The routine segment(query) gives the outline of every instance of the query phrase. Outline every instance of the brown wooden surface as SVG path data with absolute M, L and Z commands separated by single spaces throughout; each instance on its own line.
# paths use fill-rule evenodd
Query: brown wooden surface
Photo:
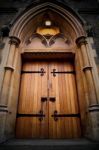
M 19 99 L 18 110 L 18 114 L 38 114 L 41 109 L 45 115 L 45 116 L 41 122 L 38 118 L 39 117 L 17 117 L 16 128 L 16 137 L 19 138 L 75 138 L 80 137 L 80 118 L 78 117 L 59 117 L 57 121 L 56 122 L 52 116 L 52 115 L 56 109 L 60 114 L 77 114 L 79 113 L 79 109 L 77 99 L 77 95 L 75 79 L 75 74 L 69 73 L 70 74 L 64 73 L 57 73 L 55 77 L 52 73 L 54 68 L 57 71 L 73 71 L 75 70 L 72 63 L 68 62 L 52 61 L 54 62 L 41 62 L 35 62 L 31 61 L 33 62 L 26 62 L 23 64 L 22 71 L 39 71 L 42 67 L 45 71 L 44 76 L 42 76 L 38 73 L 23 73 L 21 79 L 21 83 Z M 46 97 L 48 101 L 42 102 L 41 102 L 41 97 Z M 50 101 L 51 96 L 55 98 L 55 102 Z

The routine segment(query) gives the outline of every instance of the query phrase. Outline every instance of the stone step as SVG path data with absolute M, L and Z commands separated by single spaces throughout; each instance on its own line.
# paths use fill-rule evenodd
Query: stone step
M 29 140 L 21 139 L 13 139 L 11 140 L 10 140 L 4 143 L 0 144 L 0 150 L 99 150 L 99 144 L 98 142 L 94 142 L 84 139 L 68 140 L 63 140 L 65 139 L 59 140 L 48 140 L 50 139 L 42 140 L 35 140 L 27 139 Z

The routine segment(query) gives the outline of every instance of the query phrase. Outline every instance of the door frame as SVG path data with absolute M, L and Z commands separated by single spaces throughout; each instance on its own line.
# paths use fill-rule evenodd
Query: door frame
M 47 52 L 45 53 L 46 52 L 42 53 L 44 52 L 38 53 L 40 52 L 33 52 L 35 53 L 31 52 L 32 53 L 28 52 L 24 52 L 23 54 L 22 52 L 21 59 L 21 65 L 22 67 L 22 63 L 26 60 L 32 60 L 34 61 L 45 60 L 43 61 L 47 60 L 45 61 L 50 60 L 50 61 L 53 60 L 51 61 L 57 60 L 57 61 L 61 59 L 65 59 L 64 60 L 66 59 L 67 62 L 67 60 L 69 61 L 73 61 L 75 70 L 76 73 L 75 60 L 75 54 L 71 52 L 67 52 L 63 53 L 62 51 L 62 53 L 54 52 L 54 54 L 52 53 Z M 80 112 L 80 116 L 81 130 L 81 136 L 84 136 L 84 130 L 86 129 L 83 129 L 83 119 L 82 121 L 83 117 L 83 113 L 81 111 L 82 108 L 80 108 L 82 104 L 80 104 L 80 94 L 78 94 L 79 91 L 78 90 L 79 88 L 77 82 L 77 75 L 75 74 L 76 87 L 77 91 L 78 105 Z M 21 75 L 20 77 L 20 82 L 21 80 Z M 17 107 L 18 109 L 18 104 Z

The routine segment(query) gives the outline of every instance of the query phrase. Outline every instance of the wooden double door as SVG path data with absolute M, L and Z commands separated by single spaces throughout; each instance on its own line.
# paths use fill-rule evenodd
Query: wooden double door
M 80 137 L 81 133 L 80 128 L 80 116 L 77 97 L 77 93 L 75 77 L 75 70 L 72 62 L 66 61 L 36 61 L 33 61 L 29 62 L 24 62 L 22 69 L 21 81 L 18 108 L 17 114 L 16 129 L 16 137 L 19 138 L 53 138 L 51 139 L 60 138 L 76 138 Z

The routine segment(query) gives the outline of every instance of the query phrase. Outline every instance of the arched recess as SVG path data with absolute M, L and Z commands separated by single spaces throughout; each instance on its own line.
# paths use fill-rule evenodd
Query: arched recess
M 70 12 L 65 8 L 65 9 L 58 5 L 58 2 L 57 5 L 53 3 L 49 2 L 44 2 L 46 3 L 40 4 L 37 6 L 36 5 L 34 10 L 32 6 L 30 6 L 32 7 L 28 9 L 28 8 L 13 22 L 12 27 L 10 32 L 10 36 L 14 36 L 19 38 L 23 43 L 24 39 L 24 36 L 25 38 L 28 28 L 30 32 L 32 30 L 36 30 L 32 28 L 36 25 L 37 25 L 37 23 L 39 24 L 41 20 L 37 20 L 36 21 L 36 17 L 37 15 L 42 16 L 44 11 L 45 12 L 51 10 L 53 12 L 55 12 L 65 20 L 72 29 L 75 35 L 76 35 L 76 39 L 78 37 L 86 34 L 84 30 L 82 24 L 83 26 L 83 22 L 80 21 L 82 20 L 78 17 L 73 15 L 73 11 L 71 8 L 72 13 Z M 60 25 L 62 25 L 61 23 L 60 21 Z M 37 18 L 39 19 L 41 17 Z M 35 19 L 33 18 L 35 17 Z M 74 13 L 75 15 L 75 12 Z M 34 22 L 33 20 L 34 19 Z M 26 29 L 27 27 L 27 30 Z
M 70 37 L 69 38 L 70 42 L 70 46 L 66 49 L 65 53 L 68 57 L 69 52 L 71 59 L 73 55 L 75 65 L 78 94 L 78 98 L 80 107 L 81 119 L 82 132 L 83 136 L 85 136 L 87 130 L 87 136 L 89 136 L 91 127 L 88 126 L 87 125 L 88 118 L 86 121 L 88 114 L 86 116 L 86 112 L 90 104 L 90 100 L 89 91 L 90 87 L 87 87 L 87 83 L 85 74 L 86 70 L 90 70 L 92 75 L 92 69 L 91 71 L 92 66 L 90 66 L 90 61 L 89 57 L 88 47 L 86 44 L 86 33 L 84 30 L 83 23 L 81 20 L 72 9 L 67 6 L 63 7 L 59 5 L 60 3 L 45 2 L 40 4 L 39 4 L 34 7 L 34 6 L 29 7 L 25 10 L 16 18 L 12 25 L 12 27 L 9 36 L 10 34 L 10 50 L 8 58 L 7 65 L 5 68 L 6 70 L 4 80 L 5 83 L 3 85 L 1 99 L 4 96 L 3 100 L 1 102 L 2 106 L 7 109 L 6 113 L 7 111 L 8 113 L 8 107 L 11 113 L 9 113 L 7 118 L 7 122 L 5 126 L 3 136 L 7 137 L 8 138 L 15 135 L 15 124 L 17 108 L 19 89 L 20 78 L 21 70 L 21 54 L 24 54 L 27 42 L 29 39 L 33 39 L 35 37 L 41 39 L 46 46 L 47 42 L 44 37 L 40 35 L 35 32 L 37 28 L 38 27 L 39 27 L 43 17 L 45 13 L 51 14 L 50 15 L 50 19 L 51 17 L 52 22 L 56 22 L 54 23 L 59 26 L 62 34 L 58 34 L 54 36 L 50 39 L 49 44 L 50 46 L 54 43 L 57 38 L 61 38 L 64 39 L 65 44 L 66 42 L 66 38 Z M 97 88 L 94 82 L 95 81 L 88 81 L 92 87 L 93 92 L 93 96 L 96 101 L 95 104 L 97 104 L 98 97 L 97 92 Z M 7 89 L 5 90 L 6 83 L 5 78 L 8 77 L 7 84 L 10 85 L 10 90 Z M 33 53 L 35 49 L 30 51 L 31 52 Z M 84 51 L 84 53 L 81 51 L 80 53 L 80 49 Z M 39 54 L 43 54 L 41 50 Z M 90 77 L 90 80 L 93 80 L 92 77 Z M 6 92 L 6 95 L 3 94 Z M 55 50 L 55 54 L 57 53 Z M 47 46 L 46 49 L 47 51 Z

